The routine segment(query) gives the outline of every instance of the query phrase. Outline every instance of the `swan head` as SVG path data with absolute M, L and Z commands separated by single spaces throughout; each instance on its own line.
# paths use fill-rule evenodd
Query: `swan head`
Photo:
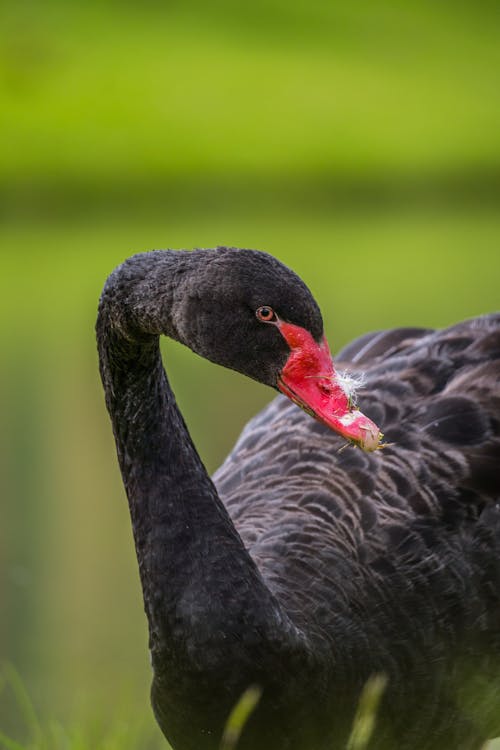
M 190 254 L 197 268 L 189 283 L 176 295 L 177 301 L 173 315 L 178 338 L 207 359 L 240 372 L 280 391 L 312 416 L 364 450 L 373 451 L 380 447 L 382 436 L 377 426 L 356 408 L 348 378 L 336 372 L 324 333 L 321 312 L 311 292 L 298 276 L 275 258 L 263 252 L 232 248 L 218 248 L 214 250 L 199 250 Z
M 377 426 L 356 408 L 352 394 L 352 379 L 336 372 L 324 333 L 320 309 L 308 287 L 293 271 L 269 254 L 255 250 L 220 247 L 190 251 L 154 251 L 137 255 L 124 262 L 108 279 L 101 302 L 114 328 L 131 340 L 150 340 L 164 334 L 181 342 L 206 359 L 244 374 L 283 393 L 312 416 L 367 452 L 381 447 L 382 436 Z

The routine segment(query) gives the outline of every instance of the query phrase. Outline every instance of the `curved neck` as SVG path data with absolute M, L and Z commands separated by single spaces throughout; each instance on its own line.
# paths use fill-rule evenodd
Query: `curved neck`
M 101 299 L 97 324 L 97 333 L 101 373 L 115 437 L 119 461 L 129 503 L 146 610 L 149 622 L 151 648 L 155 667 L 167 658 L 178 661 L 187 648 L 185 641 L 188 636 L 190 653 L 209 651 L 226 638 L 226 627 L 243 628 L 254 622 L 259 629 L 271 622 L 281 627 L 283 616 L 276 601 L 267 588 L 235 529 L 193 445 L 162 366 L 159 345 L 159 292 L 153 278 L 161 266 L 161 311 L 163 331 L 180 340 L 168 312 L 174 301 L 175 263 L 186 263 L 185 255 L 166 251 L 136 256 L 114 272 L 108 281 Z M 164 272 L 170 263 L 173 269 L 170 276 Z M 242 633 L 233 632 L 236 640 Z

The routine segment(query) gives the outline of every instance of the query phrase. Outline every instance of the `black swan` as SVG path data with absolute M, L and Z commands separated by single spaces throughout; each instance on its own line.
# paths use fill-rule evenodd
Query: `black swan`
M 362 687 L 373 674 L 385 674 L 387 681 L 369 748 L 408 750 L 476 750 L 500 729 L 500 315 L 487 315 L 440 331 L 404 329 L 368 334 L 345 348 L 337 357 L 353 375 L 333 369 L 319 308 L 304 282 L 272 256 L 257 251 L 222 247 L 208 250 L 147 252 L 128 259 L 111 274 L 101 296 L 97 325 L 101 373 L 129 504 L 149 629 L 153 672 L 152 703 L 159 726 L 175 750 L 217 750 L 228 714 L 248 685 L 260 685 L 263 697 L 243 730 L 239 750 L 337 750 L 346 746 Z M 161 333 L 178 340 L 202 356 L 284 392 L 247 425 L 224 465 L 210 479 L 193 445 L 162 366 L 159 343 Z

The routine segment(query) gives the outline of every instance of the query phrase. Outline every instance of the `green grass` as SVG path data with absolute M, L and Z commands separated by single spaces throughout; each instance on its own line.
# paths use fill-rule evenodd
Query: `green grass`
M 18 714 L 20 731 L 24 739 L 21 741 L 3 732 L 0 726 L 0 750 L 161 750 L 168 750 L 168 745 L 153 724 L 152 718 L 140 721 L 135 718 L 129 720 L 113 717 L 106 722 L 100 721 L 89 722 L 86 726 L 74 726 L 68 729 L 57 720 L 45 720 L 39 717 L 26 687 L 17 671 L 10 665 L 4 665 L 0 672 L 0 700 L 7 701 Z
M 0 731 L 0 750 L 167 750 L 169 746 L 163 738 L 144 723 L 131 721 L 111 722 L 106 726 L 90 726 L 67 729 L 54 720 L 42 726 L 27 691 L 20 677 L 12 666 L 5 666 L 0 674 L 0 697 L 5 690 L 11 690 L 27 731 L 28 739 L 21 743 Z M 377 710 L 387 684 L 384 675 L 374 675 L 366 684 L 362 692 L 346 750 L 365 750 L 369 745 L 370 739 L 376 735 Z M 236 750 L 247 721 L 259 703 L 262 693 L 258 686 L 251 686 L 245 691 L 229 716 L 221 739 L 220 750 Z M 500 739 L 486 743 L 483 750 L 500 750 Z
M 246 689 L 228 717 L 223 733 L 220 745 L 220 750 L 236 750 L 242 733 L 248 720 L 257 707 L 262 696 L 262 689 L 257 685 L 252 685 Z
M 149 750 L 168 750 L 168 745 L 165 740 L 161 739 L 152 740 L 156 733 L 152 729 L 148 730 L 144 725 L 123 722 L 107 727 L 88 727 L 66 728 L 57 722 L 53 721 L 42 727 L 31 739 L 21 743 L 0 732 L 0 749 L 5 750 Z
M 358 708 L 354 721 L 350 738 L 349 738 L 346 750 L 366 750 L 372 737 L 376 735 L 376 722 L 378 709 L 385 690 L 387 686 L 387 677 L 382 674 L 378 674 L 371 677 L 366 683 L 360 696 Z

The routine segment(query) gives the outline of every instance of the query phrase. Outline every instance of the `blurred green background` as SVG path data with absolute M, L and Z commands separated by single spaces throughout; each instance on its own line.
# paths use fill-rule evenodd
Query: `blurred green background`
M 361 0 L 357 3 L 298 0 L 127 2 L 10 0 L 0 7 L 0 331 L 1 337 L 0 432 L 0 663 L 14 665 L 24 689 L 8 669 L 0 683 L 0 731 L 24 743 L 40 731 L 21 691 L 27 690 L 43 727 L 55 721 L 95 739 L 77 746 L 128 747 L 137 735 L 140 748 L 163 747 L 148 708 L 149 674 L 146 629 L 126 507 L 98 378 L 93 329 L 98 297 L 107 274 L 127 255 L 150 248 L 231 245 L 266 249 L 294 268 L 307 281 L 320 303 L 333 350 L 365 331 L 398 324 L 441 326 L 500 307 L 500 10 L 497 2 Z M 167 341 L 164 349 L 171 379 L 200 453 L 211 470 L 222 460 L 246 419 L 273 395 L 264 388 L 217 368 Z

